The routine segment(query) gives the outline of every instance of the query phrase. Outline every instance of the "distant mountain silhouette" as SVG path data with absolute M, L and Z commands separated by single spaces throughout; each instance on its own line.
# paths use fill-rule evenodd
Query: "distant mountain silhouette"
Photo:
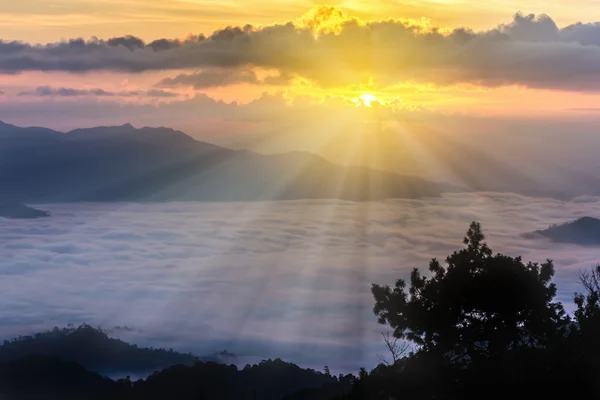
M 76 328 L 74 327 L 53 330 L 28 336 L 21 336 L 10 341 L 6 340 L 0 347 L 0 364 L 20 359 L 31 354 L 37 354 L 52 357 L 57 357 L 64 360 L 78 363 L 90 370 L 106 374 L 144 372 L 150 373 L 173 365 L 192 365 L 199 359 L 191 354 L 178 353 L 171 350 L 144 348 L 129 344 L 121 340 L 109 337 L 107 333 L 88 325 L 84 324 Z
M 589 217 L 583 217 L 574 221 L 559 225 L 553 225 L 544 230 L 538 230 L 532 233 L 524 234 L 525 238 L 545 237 L 555 242 L 577 244 L 591 246 L 589 245 L 600 246 L 600 219 Z
M 11 400 L 37 400 L 41 399 L 72 400 L 90 399 L 115 400 L 140 400 L 167 399 L 190 400 L 200 399 L 209 400 L 247 400 L 321 399 L 326 392 L 337 395 L 348 392 L 355 378 L 351 375 L 336 377 L 309 369 L 303 369 L 296 365 L 278 359 L 263 361 L 257 365 L 247 366 L 241 370 L 234 366 L 198 362 L 192 366 L 177 365 L 153 374 L 144 380 L 133 381 L 127 377 L 116 381 L 87 370 L 79 364 L 54 357 L 33 354 L 8 363 L 0 364 L 0 398 Z
M 464 191 L 458 187 L 361 167 L 341 167 L 313 154 L 298 152 L 274 155 L 262 155 L 248 151 L 236 151 L 196 140 L 179 131 L 166 128 L 135 128 L 129 124 L 120 126 L 79 129 L 64 133 L 36 127 L 26 128 L 0 123 L 0 185 L 4 198 L 13 201 L 33 203 L 79 201 L 244 201 L 267 200 L 318 199 L 332 198 L 355 201 L 390 198 L 419 198 L 439 195 L 444 192 Z
M 301 398 L 312 398 L 312 394 L 333 393 L 338 394 L 347 392 L 354 377 L 350 375 L 337 377 L 310 369 L 304 369 L 281 360 L 264 360 L 254 365 L 247 365 L 242 369 L 220 361 L 235 358 L 234 354 L 224 351 L 215 354 L 220 360 L 214 361 L 168 350 L 141 348 L 110 337 L 103 331 L 85 324 L 78 327 L 58 329 L 5 341 L 0 347 L 0 398 L 5 399 L 129 399 L 219 399 L 280 399 L 299 393 Z M 148 377 L 134 382 L 128 376 L 115 381 L 99 375 L 128 375 L 137 371 L 148 371 Z
M 0 203 L 0 217 L 12 219 L 32 219 L 46 217 L 50 216 L 50 213 L 45 211 L 39 210 L 22 204 L 16 203 Z
M 164 370 L 134 384 L 133 399 L 163 399 L 167 398 L 180 399 L 252 399 L 266 399 L 280 400 L 306 389 L 315 389 L 340 383 L 340 378 L 309 369 L 303 369 L 296 365 L 277 359 L 273 360 L 265 360 L 255 365 L 248 365 L 239 371 L 235 366 L 220 365 L 213 363 L 197 363 L 194 367 L 176 366 Z M 341 376 L 342 382 L 351 382 L 351 376 Z
M 114 398 L 124 398 L 127 392 L 125 387 L 119 383 L 115 382 L 96 373 L 90 372 L 76 363 L 68 362 L 55 358 L 38 355 L 31 355 L 5 364 L 0 364 L 0 398 L 10 400 L 35 400 L 39 399 L 74 400 L 86 399 L 95 400 Z

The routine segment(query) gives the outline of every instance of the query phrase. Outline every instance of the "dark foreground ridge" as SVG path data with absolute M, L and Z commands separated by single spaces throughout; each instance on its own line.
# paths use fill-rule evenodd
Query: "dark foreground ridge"
M 51 216 L 49 212 L 36 209 L 22 204 L 16 203 L 0 203 L 0 218 L 17 219 L 34 219 L 47 217 Z
M 390 336 L 384 335 L 390 354 L 380 356 L 380 365 L 372 371 L 361 370 L 358 376 L 332 376 L 327 367 L 323 373 L 278 360 L 270 360 L 242 368 L 196 360 L 190 365 L 170 366 L 144 380 L 110 380 L 65 358 L 77 359 L 83 364 L 107 367 L 114 363 L 138 363 L 146 350 L 137 351 L 87 326 L 65 331 L 54 330 L 54 337 L 78 338 L 79 344 L 65 351 L 65 347 L 56 346 L 51 332 L 6 342 L 0 349 L 0 399 L 113 399 L 296 400 L 350 400 L 409 399 L 413 400 L 506 399 L 562 399 L 566 398 L 589 399 L 600 398 L 600 287 L 600 266 L 580 274 L 583 292 L 574 295 L 575 311 L 570 316 L 556 299 L 557 288 L 553 282 L 554 266 L 550 260 L 540 264 L 493 252 L 487 245 L 479 224 L 473 221 L 464 240 L 464 248 L 449 255 L 443 263 L 433 258 L 425 274 L 414 268 L 408 280 L 400 279 L 392 286 L 373 284 L 372 291 L 375 302 L 373 311 L 379 322 L 392 330 Z M 74 349 L 85 344 L 89 349 L 86 357 L 73 353 Z M 110 360 L 100 355 L 100 349 L 110 355 Z M 58 355 L 50 358 L 44 348 Z M 122 349 L 122 353 L 112 351 L 111 347 Z M 168 356 L 157 352 L 159 358 Z
M 302 369 L 296 365 L 277 360 L 264 361 L 257 365 L 248 366 L 241 370 L 236 367 L 213 363 L 204 363 L 198 362 L 192 366 L 174 366 L 153 374 L 146 379 L 133 382 L 128 378 L 115 381 L 94 372 L 90 372 L 78 364 L 46 356 L 32 355 L 0 366 L 0 398 L 9 400 L 36 399 L 84 400 L 91 399 L 133 399 L 137 400 L 156 399 L 245 399 L 270 400 L 283 399 L 308 388 L 333 388 L 337 393 L 349 391 L 354 378 L 351 376 L 338 378 L 324 373 Z
M 544 230 L 540 230 L 524 235 L 525 238 L 534 238 L 542 236 L 558 243 L 565 243 L 576 244 L 584 246 L 600 246 L 600 219 L 589 217 L 583 217 L 574 221 L 559 225 L 553 225 Z
M 45 332 L 4 341 L 0 348 L 0 399 L 42 398 L 42 394 L 54 396 L 61 399 L 164 399 L 169 398 L 196 399 L 200 393 L 206 399 L 279 399 L 306 390 L 316 390 L 325 386 L 336 393 L 348 391 L 354 378 L 350 375 L 336 377 L 279 360 L 267 360 L 252 366 L 248 365 L 241 370 L 226 362 L 236 358 L 234 354 L 224 351 L 203 358 L 163 349 L 142 348 L 108 336 L 106 331 L 84 324 L 78 327 L 58 328 Z M 152 374 L 146 379 L 133 382 L 128 378 L 117 380 L 107 379 L 107 375 L 130 375 L 138 372 Z
M 81 129 L 63 133 L 43 128 L 22 128 L 0 122 L 0 186 L 4 197 L 12 201 L 39 204 L 54 202 L 99 201 L 246 201 L 267 200 L 334 199 L 357 201 L 392 198 L 413 198 L 434 197 L 446 192 L 465 190 L 453 186 L 362 167 L 341 167 L 313 154 L 298 152 L 266 156 L 247 151 L 236 151 L 196 140 L 179 131 L 166 128 L 135 128 L 130 125 Z
M 32 354 L 54 357 L 79 364 L 89 370 L 108 375 L 129 374 L 151 372 L 178 364 L 190 366 L 200 359 L 192 354 L 183 354 L 170 350 L 139 347 L 125 342 L 119 339 L 109 337 L 108 333 L 98 328 L 84 324 L 78 327 L 56 328 L 49 331 L 7 340 L 0 347 L 0 363 L 5 363 L 17 360 Z

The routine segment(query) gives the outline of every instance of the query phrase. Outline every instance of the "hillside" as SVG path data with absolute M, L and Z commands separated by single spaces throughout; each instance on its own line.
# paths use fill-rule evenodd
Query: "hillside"
M 0 217 L 4 218 L 13 219 L 30 219 L 41 218 L 50 216 L 50 213 L 45 211 L 39 210 L 22 204 L 16 203 L 0 203 Z
M 0 347 L 0 363 L 5 363 L 20 359 L 29 355 L 35 354 L 58 358 L 77 363 L 90 370 L 107 374 L 143 372 L 158 370 L 169 366 L 181 364 L 186 365 L 193 365 L 197 358 L 190 354 L 183 354 L 162 349 L 156 349 L 142 348 L 108 336 L 105 332 L 85 324 L 76 328 L 74 327 L 60 329 L 56 328 L 50 331 L 19 337 L 12 340 L 5 340 Z
M 77 363 L 62 360 L 58 358 L 38 355 L 31 355 L 8 363 L 0 364 L 0 398 L 14 400 L 36 400 L 40 399 L 73 400 L 89 399 L 134 400 L 168 399 L 189 400 L 201 399 L 210 400 L 273 400 L 310 398 L 302 393 L 332 393 L 341 394 L 350 390 L 354 377 L 350 375 L 337 377 L 307 369 L 279 360 L 269 360 L 239 370 L 234 366 L 227 366 L 214 363 L 197 363 L 193 366 L 175 366 L 156 373 L 144 380 L 132 381 L 126 378 L 115 381 L 87 370 Z
M 265 400 L 282 399 L 288 396 L 295 398 L 307 398 L 304 393 L 342 393 L 350 389 L 354 377 L 350 375 L 335 377 L 329 374 L 303 368 L 280 360 L 265 360 L 255 365 L 246 365 L 242 370 L 235 366 L 207 360 L 212 357 L 198 358 L 193 356 L 160 349 L 141 348 L 110 337 L 104 332 L 86 325 L 75 328 L 58 329 L 5 341 L 0 347 L 0 397 L 13 400 L 46 398 L 57 399 L 191 399 L 240 399 L 258 399 Z M 156 371 L 146 378 L 133 382 L 128 378 L 114 380 L 101 376 L 121 371 L 123 375 L 139 371 L 152 371 Z M 217 355 L 232 359 L 233 354 L 223 351 Z
M 589 217 L 583 217 L 574 221 L 559 225 L 553 225 L 546 229 L 523 235 L 527 238 L 544 237 L 559 243 L 567 243 L 588 246 L 600 246 L 600 219 Z
M 5 198 L 12 201 L 35 203 L 85 201 L 240 201 L 332 198 L 355 201 L 391 198 L 417 198 L 437 196 L 444 192 L 463 190 L 452 186 L 361 167 L 342 167 L 331 163 L 321 157 L 307 153 L 292 153 L 266 156 L 247 151 L 235 151 L 207 143 L 197 141 L 181 132 L 166 128 L 135 128 L 128 124 L 116 127 L 98 127 L 62 133 L 41 128 L 22 128 L 2 123 L 0 127 L 0 182 Z
M 115 382 L 96 373 L 88 371 L 78 364 L 40 355 L 31 355 L 21 359 L 0 365 L 0 398 L 10 400 L 35 400 L 39 399 L 74 400 L 86 399 L 95 400 L 114 398 L 125 398 L 127 391 L 122 384 Z

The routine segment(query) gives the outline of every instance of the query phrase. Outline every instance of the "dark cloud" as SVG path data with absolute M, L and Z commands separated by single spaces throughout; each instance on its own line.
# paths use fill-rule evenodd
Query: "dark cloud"
M 128 91 L 116 92 L 108 91 L 99 88 L 89 89 L 63 88 L 54 88 L 50 86 L 40 86 L 35 89 L 35 91 L 24 91 L 19 93 L 18 96 L 27 96 L 48 97 L 52 96 L 61 97 L 93 96 L 98 97 L 113 97 L 117 96 L 124 97 L 135 97 L 143 95 L 143 92 L 139 91 Z
M 261 83 L 255 72 L 250 70 L 211 69 L 191 74 L 180 74 L 171 78 L 163 78 L 156 86 L 165 87 L 189 86 L 197 89 L 202 89 L 243 83 L 256 84 Z
M 65 88 L 54 88 L 50 86 L 40 86 L 35 89 L 35 91 L 24 91 L 19 93 L 18 96 L 54 97 L 77 97 L 82 96 L 105 97 L 140 97 L 144 96 L 151 97 L 178 97 L 177 93 L 160 90 L 138 91 L 109 91 L 99 88 L 87 89 Z
M 189 35 L 185 40 L 175 39 L 165 39 L 167 38 L 158 39 L 147 44 L 141 39 L 132 35 L 128 35 L 123 37 L 118 37 L 112 38 L 106 41 L 106 46 L 114 47 L 123 46 L 131 51 L 145 49 L 150 49 L 155 52 L 158 52 L 173 49 L 188 44 L 200 42 L 205 39 L 205 35 Z M 96 42 L 102 42 L 95 39 Z
M 0 42 L 0 71 L 11 73 L 26 71 L 58 71 L 81 72 L 100 70 L 135 72 L 196 68 L 217 69 L 190 75 L 181 75 L 165 82 L 175 84 L 181 81 L 200 87 L 216 84 L 220 79 L 226 83 L 230 81 L 255 82 L 255 76 L 247 71 L 252 67 L 278 69 L 283 76 L 298 75 L 324 86 L 338 86 L 358 83 L 372 77 L 376 85 L 385 86 L 405 81 L 419 81 L 447 85 L 465 82 L 491 86 L 515 84 L 538 88 L 585 91 L 597 91 L 600 86 L 600 23 L 579 23 L 559 29 L 551 17 L 517 14 L 512 22 L 482 33 L 460 28 L 446 34 L 436 29 L 410 22 L 394 20 L 366 22 L 348 19 L 340 23 L 335 33 L 326 31 L 316 33 L 314 26 L 289 23 L 256 28 L 251 26 L 229 27 L 215 32 L 207 38 L 201 35 L 182 40 L 160 39 L 148 44 L 133 36 L 115 38 L 105 41 L 95 38 L 88 41 L 77 39 L 45 45 L 31 45 L 19 42 Z M 316 25 L 328 22 L 319 20 Z
M 144 41 L 134 36 L 128 35 L 129 36 L 122 37 L 112 38 L 107 41 L 107 46 L 123 46 L 127 48 L 132 51 L 134 50 L 143 49 L 145 45 Z
M 153 97 L 172 98 L 177 97 L 180 95 L 177 93 L 158 89 L 151 89 L 146 92 L 147 97 Z
M 214 68 L 190 74 L 180 74 L 174 77 L 162 79 L 157 85 L 157 87 L 169 87 L 188 86 L 197 89 L 203 89 L 215 87 L 220 87 L 238 84 L 271 85 L 276 86 L 285 85 L 291 82 L 291 76 L 268 76 L 260 80 L 255 71 L 242 69 L 236 70 L 237 69 Z

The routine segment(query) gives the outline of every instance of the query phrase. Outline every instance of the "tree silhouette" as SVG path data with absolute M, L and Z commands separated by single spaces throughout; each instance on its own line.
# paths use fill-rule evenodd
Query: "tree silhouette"
M 575 294 L 574 299 L 577 309 L 574 314 L 575 320 L 578 324 L 579 328 L 583 331 L 595 330 L 600 328 L 600 265 L 593 268 L 591 272 L 587 271 L 580 272 L 580 281 L 587 293 L 586 295 L 578 293 Z
M 570 350 L 578 357 L 579 362 L 585 363 L 594 370 L 600 370 L 600 343 L 598 339 L 600 338 L 600 265 L 589 271 L 580 272 L 580 280 L 587 294 L 576 293 L 574 296 L 574 301 L 577 308 L 574 313 L 574 319 L 576 323 L 577 330 Z
M 391 358 L 391 363 L 383 354 L 378 354 L 377 357 L 380 363 L 389 366 L 394 365 L 404 357 L 409 349 L 410 346 L 409 343 L 405 342 L 398 343 L 399 338 L 391 336 L 390 332 L 382 333 L 381 334 L 387 350 L 390 354 Z
M 500 254 L 493 255 L 492 251 L 487 245 L 479 223 L 472 222 L 464 240 L 465 248 L 446 257 L 446 267 L 433 258 L 429 265 L 430 277 L 423 276 L 417 268 L 411 272 L 409 289 L 402 278 L 392 287 L 373 284 L 372 290 L 375 300 L 374 312 L 381 324 L 389 324 L 394 330 L 395 338 L 411 340 L 422 350 L 452 361 L 471 361 L 482 358 L 502 356 L 512 349 L 527 347 L 542 347 L 547 345 L 562 332 L 568 321 L 561 304 L 552 301 L 556 294 L 556 287 L 551 281 L 555 268 L 550 260 L 540 265 L 536 263 L 523 263 L 520 257 L 512 257 Z

